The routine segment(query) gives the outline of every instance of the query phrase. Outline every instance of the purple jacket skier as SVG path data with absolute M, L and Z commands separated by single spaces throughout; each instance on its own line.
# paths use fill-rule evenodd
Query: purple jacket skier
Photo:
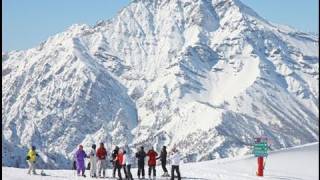
M 80 171 L 82 171 L 82 176 L 86 177 L 85 176 L 85 162 L 84 158 L 87 158 L 88 157 L 84 150 L 83 151 L 83 146 L 81 145 L 79 145 L 79 149 L 76 151 L 75 155 L 76 163 L 77 171 L 77 175 L 80 176 Z

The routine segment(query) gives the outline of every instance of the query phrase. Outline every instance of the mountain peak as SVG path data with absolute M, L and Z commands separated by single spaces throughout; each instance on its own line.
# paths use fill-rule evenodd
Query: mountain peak
M 85 24 L 75 24 L 71 25 L 68 29 L 70 31 L 80 31 L 87 30 L 91 28 L 89 25 Z
M 169 148 L 178 147 L 186 161 L 196 161 L 227 157 L 249 153 L 246 144 L 251 144 L 255 136 L 266 135 L 272 140 L 274 149 L 318 141 L 318 106 L 319 94 L 317 81 L 319 77 L 318 62 L 318 39 L 313 36 L 269 23 L 237 0 L 140 0 L 133 2 L 115 17 L 106 21 L 101 21 L 92 28 L 86 25 L 73 25 L 69 29 L 50 38 L 38 47 L 25 51 L 3 53 L 2 93 L 3 115 L 3 138 L 10 148 L 4 150 L 8 156 L 3 157 L 4 165 L 13 165 L 16 159 L 10 159 L 10 154 L 14 153 L 24 157 L 24 151 L 31 142 L 37 142 L 49 159 L 61 168 L 67 168 L 69 164 L 67 159 L 72 157 L 79 143 L 90 149 L 92 143 L 105 142 L 109 150 L 115 145 L 125 145 L 133 149 L 142 145 L 147 148 L 152 146 L 158 151 L 164 144 Z

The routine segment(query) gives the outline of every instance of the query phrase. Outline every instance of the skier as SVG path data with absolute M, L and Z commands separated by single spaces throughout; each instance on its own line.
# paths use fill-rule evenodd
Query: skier
M 172 164 L 171 171 L 171 180 L 174 180 L 174 171 L 176 171 L 177 172 L 178 180 L 181 180 L 181 177 L 179 169 L 180 159 L 180 155 L 177 149 L 175 148 L 173 148 L 173 153 L 170 159 L 171 161 L 171 166 Z
M 119 149 L 123 152 L 123 156 L 122 154 L 123 158 L 121 165 L 121 168 L 123 168 L 126 179 L 128 179 L 128 175 L 126 169 L 126 157 L 127 159 L 126 155 L 126 151 L 122 149 Z
M 144 150 L 144 148 L 142 145 L 140 149 L 136 154 L 136 158 L 138 159 L 138 177 L 140 180 L 140 174 L 142 174 L 142 177 L 144 180 L 145 176 L 144 165 L 145 161 L 144 163 L 146 155 L 146 154 Z
M 115 159 L 115 162 L 114 162 L 116 169 L 118 172 L 118 176 L 120 180 L 122 180 L 121 171 L 122 166 L 123 162 L 123 150 L 121 149 L 120 148 Z
M 116 146 L 112 153 L 112 158 L 111 162 L 113 163 L 113 178 L 115 178 L 116 168 L 117 170 L 116 166 L 116 162 L 115 159 L 116 159 L 119 149 L 119 148 L 120 147 Z
M 152 148 L 148 151 L 147 155 L 149 158 L 148 163 L 149 169 L 148 173 L 149 177 L 150 180 L 151 176 L 151 172 L 153 169 L 153 176 L 155 179 L 156 175 L 156 168 L 155 170 L 156 162 L 156 156 L 158 155 L 156 151 L 155 152 L 153 147 L 150 147 Z
M 106 176 L 106 171 L 105 173 L 107 164 L 106 158 L 107 156 L 107 152 L 104 146 L 104 143 L 101 142 L 96 154 L 98 161 L 98 174 L 100 178 L 102 177 L 101 174 L 101 169 L 103 172 L 103 178 L 107 177 Z
M 96 150 L 96 145 L 94 144 L 93 143 L 92 148 L 89 155 L 90 159 L 90 176 L 93 177 L 97 177 L 96 173 L 97 169 L 96 165 L 97 165 Z
M 168 171 L 166 167 L 167 157 L 166 145 L 165 147 L 164 145 L 161 151 L 160 156 L 156 159 L 160 159 L 162 168 L 164 172 L 165 173 L 161 176 L 165 177 L 169 177 Z
M 80 175 L 80 171 L 83 173 L 81 174 L 83 177 L 87 177 L 85 175 L 85 162 L 84 158 L 87 158 L 88 157 L 84 150 L 83 151 L 83 146 L 81 145 L 79 145 L 79 149 L 76 152 L 75 156 L 76 160 L 77 174 L 79 177 Z
M 126 178 L 129 180 L 133 180 L 133 177 L 130 170 L 131 169 L 132 159 L 132 155 L 130 149 L 128 149 L 128 152 L 124 151 L 124 157 L 125 167 L 124 167 L 126 170 Z
M 36 152 L 36 147 L 34 146 L 33 145 L 29 151 L 28 151 L 26 159 L 27 159 L 27 162 L 29 166 L 28 174 L 30 174 L 32 170 L 32 173 L 36 175 L 37 174 L 36 171 L 35 162 L 36 164 L 36 157 L 39 156 Z

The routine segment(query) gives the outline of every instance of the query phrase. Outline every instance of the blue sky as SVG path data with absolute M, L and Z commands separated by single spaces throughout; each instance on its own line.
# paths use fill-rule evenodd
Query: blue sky
M 112 18 L 122 8 L 129 4 L 130 0 L 3 0 L 3 25 L 2 34 L 3 38 L 2 43 L 3 47 L 2 51 L 18 50 L 30 48 L 36 46 L 41 42 L 45 40 L 50 36 L 63 31 L 71 25 L 77 23 L 85 23 L 91 25 L 95 24 L 99 20 Z M 318 8 L 319 0 L 241 0 L 246 4 L 267 20 L 276 23 L 289 25 L 303 31 L 314 32 L 319 32 L 318 25 L 319 10 Z

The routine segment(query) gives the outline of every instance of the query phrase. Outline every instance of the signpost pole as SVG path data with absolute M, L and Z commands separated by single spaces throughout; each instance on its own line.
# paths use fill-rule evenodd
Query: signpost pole
M 257 176 L 263 176 L 263 172 L 264 166 L 263 168 L 264 162 L 263 164 L 264 159 L 263 156 L 259 156 L 261 157 L 258 157 L 258 167 Z
M 260 137 L 256 137 L 258 138 L 255 138 L 255 143 L 254 147 L 253 152 L 257 158 L 258 168 L 256 174 L 257 176 L 261 176 L 262 177 L 264 173 L 263 171 L 264 169 L 264 157 L 268 155 L 268 151 L 267 138 Z

